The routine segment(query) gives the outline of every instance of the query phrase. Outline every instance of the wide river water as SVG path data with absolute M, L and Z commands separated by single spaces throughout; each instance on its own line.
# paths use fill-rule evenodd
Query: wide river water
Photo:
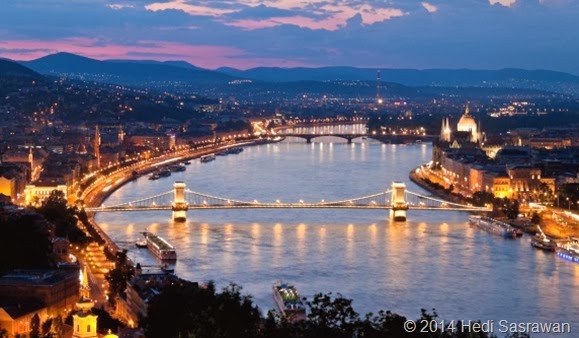
M 579 330 L 579 265 L 560 259 L 552 254 L 532 249 L 529 235 L 517 240 L 506 240 L 468 225 L 468 212 L 408 211 L 408 221 L 396 223 L 390 220 L 388 211 L 372 210 L 320 210 L 316 209 L 254 210 L 211 210 L 189 211 L 186 223 L 173 223 L 170 211 L 107 213 L 98 214 L 96 220 L 115 242 L 129 250 L 129 257 L 144 265 L 160 264 L 147 250 L 135 248 L 134 243 L 145 230 L 159 234 L 175 246 L 178 254 L 175 273 L 180 277 L 194 281 L 214 280 L 219 287 L 234 282 L 243 286 L 244 292 L 251 294 L 264 313 L 274 307 L 271 285 L 276 279 L 294 283 L 303 296 L 310 298 L 316 293 L 339 293 L 354 300 L 353 306 L 360 313 L 388 310 L 416 319 L 422 308 L 435 308 L 442 319 L 487 320 L 517 322 L 569 322 L 573 331 Z M 140 199 L 172 190 L 173 181 L 185 181 L 189 190 L 232 199 L 269 202 L 310 202 L 340 200 L 386 191 L 394 180 L 405 181 L 409 191 L 429 194 L 408 180 L 408 171 L 431 159 L 431 144 L 390 145 L 359 139 L 348 145 L 344 139 L 330 137 L 316 139 L 309 145 L 302 139 L 288 139 L 284 142 L 245 148 L 241 154 L 220 157 L 206 164 L 194 159 L 185 172 L 174 173 L 171 177 L 152 181 L 142 177 L 120 188 L 104 202 L 109 205 Z M 361 131 L 361 126 L 322 127 L 315 130 L 341 132 Z

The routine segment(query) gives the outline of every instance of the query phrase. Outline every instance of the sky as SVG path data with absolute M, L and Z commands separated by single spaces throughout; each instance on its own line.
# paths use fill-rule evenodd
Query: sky
M 579 74 L 579 0 L 309 0 L 217 0 L 205 1 L 183 0 L 0 0 L 0 56 L 16 60 L 28 60 L 59 52 L 69 52 L 97 59 L 184 60 L 200 67 L 213 69 L 224 66 L 242 69 L 264 66 L 290 67 L 351 66 L 371 68 L 450 68 L 495 69 L 505 68 L 548 69 Z

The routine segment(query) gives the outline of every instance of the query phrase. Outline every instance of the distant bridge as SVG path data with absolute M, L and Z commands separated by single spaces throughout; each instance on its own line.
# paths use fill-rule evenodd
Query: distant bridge
M 486 208 L 450 202 L 412 192 L 406 190 L 405 184 L 401 182 L 393 182 L 390 190 L 364 196 L 333 201 L 309 202 L 302 200 L 290 203 L 277 200 L 273 202 L 244 201 L 235 199 L 214 196 L 207 194 L 187 190 L 184 182 L 175 182 L 173 190 L 153 196 L 125 203 L 89 208 L 84 209 L 90 212 L 117 212 L 163 210 L 172 210 L 174 219 L 178 221 L 186 220 L 186 210 L 223 209 L 374 209 L 391 210 L 395 220 L 406 221 L 406 211 L 410 209 L 417 210 L 482 211 L 490 211 Z
M 412 143 L 418 141 L 431 141 L 436 137 L 431 135 L 398 134 L 386 134 L 352 133 L 283 133 L 283 132 L 278 135 L 288 137 L 295 137 L 305 139 L 307 143 L 311 143 L 312 139 L 320 137 L 326 137 L 331 136 L 346 139 L 348 143 L 351 143 L 353 139 L 360 138 L 371 138 L 384 143 Z

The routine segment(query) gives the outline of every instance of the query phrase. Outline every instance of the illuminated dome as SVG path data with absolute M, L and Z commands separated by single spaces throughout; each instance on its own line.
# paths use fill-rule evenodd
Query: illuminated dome
M 109 328 L 108 332 L 109 333 L 102 338 L 120 338 L 116 335 L 111 333 L 111 331 Z
M 477 124 L 475 120 L 469 113 L 469 110 L 468 103 L 465 110 L 465 112 L 460 119 L 457 126 L 457 131 L 461 132 L 462 131 L 471 133 L 471 141 L 476 142 L 478 141 L 478 131 Z

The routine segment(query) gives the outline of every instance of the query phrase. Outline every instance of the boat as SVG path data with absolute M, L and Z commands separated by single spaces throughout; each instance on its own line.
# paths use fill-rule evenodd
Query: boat
M 229 154 L 238 154 L 242 152 L 243 150 L 243 148 L 241 147 L 232 147 L 234 148 L 230 148 L 228 151 Z
M 278 281 L 273 284 L 273 297 L 276 304 L 281 315 L 285 317 L 290 321 L 298 321 L 306 319 L 306 309 L 302 299 L 294 286 Z
M 555 251 L 556 247 L 557 247 L 556 242 L 555 242 L 547 236 L 544 233 L 540 227 L 538 227 L 539 232 L 531 239 L 531 245 L 536 248 L 539 249 L 547 251 Z
M 555 249 L 557 256 L 570 261 L 579 263 L 579 242 L 577 239 L 573 239 L 566 242 L 558 244 Z
M 157 172 L 152 173 L 149 177 L 149 180 L 156 180 L 160 178 L 161 176 L 160 177 L 159 172 L 155 171 Z
M 147 246 L 147 242 L 144 238 L 140 240 L 137 240 L 135 243 L 136 247 L 141 248 L 146 248 Z
M 185 165 L 189 165 L 192 163 L 188 160 L 184 161 L 181 163 Z
M 169 266 L 169 265 L 165 263 L 161 266 L 161 270 L 166 273 L 174 273 L 174 268 Z
M 215 154 L 208 154 L 200 157 L 200 161 L 203 163 L 209 162 L 215 160 Z
M 163 238 L 152 233 L 148 232 L 143 232 L 146 242 L 147 247 L 155 256 L 161 260 L 166 260 L 168 261 L 177 259 L 175 248 Z
M 158 171 L 158 175 L 161 177 L 169 177 L 171 175 L 171 171 L 167 168 L 163 168 Z
M 501 236 L 505 238 L 513 238 L 517 237 L 516 231 L 512 226 L 507 223 L 488 217 L 480 216 L 476 216 L 474 215 L 469 217 L 470 224 L 474 225 L 490 233 Z
M 181 172 L 186 170 L 185 164 L 181 163 L 179 164 L 170 165 L 168 168 L 169 171 L 174 172 Z

